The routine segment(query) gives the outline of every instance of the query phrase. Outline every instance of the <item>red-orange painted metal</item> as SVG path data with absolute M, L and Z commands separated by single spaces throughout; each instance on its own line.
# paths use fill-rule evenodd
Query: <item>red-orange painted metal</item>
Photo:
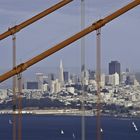
M 22 29 L 28 26 L 42 18 L 46 16 L 60 8 L 73 1 L 74 0 L 62 0 L 62 1 L 56 4 L 48 9 L 47 9 L 44 11 L 29 19 L 25 21 L 20 24 L 8 29 L 7 31 L 1 34 L 0 35 L 0 40 L 1 40 L 20 31 Z

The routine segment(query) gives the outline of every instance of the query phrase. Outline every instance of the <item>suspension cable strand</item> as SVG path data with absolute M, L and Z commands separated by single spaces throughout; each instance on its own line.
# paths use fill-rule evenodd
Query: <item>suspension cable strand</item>
M 100 86 L 101 80 L 101 29 L 98 29 L 96 32 L 97 45 L 95 46 L 97 47 L 96 50 L 96 75 L 97 91 L 97 115 L 96 119 L 97 117 L 96 126 L 96 130 L 97 140 L 101 140 L 101 119 L 100 121 L 101 117 L 101 101 L 100 92 L 101 84 Z
M 42 18 L 46 16 L 60 8 L 73 1 L 74 0 L 62 0 L 62 1 L 47 9 L 31 18 L 25 21 L 20 24 L 10 28 L 5 32 L 1 34 L 0 35 L 0 40 L 4 39 L 9 36 L 18 32 L 22 29 L 28 26 Z
M 76 34 L 60 43 L 44 52 L 27 61 L 26 62 L 19 65 L 13 69 L 5 73 L 0 76 L 0 82 L 2 82 L 11 77 L 26 70 L 26 69 L 42 60 L 47 57 L 60 50 L 67 46 L 76 41 L 82 37 L 102 27 L 106 24 L 111 21 L 128 11 L 140 4 L 140 0 L 136 0 L 134 1 L 133 1 L 127 5 L 120 9 L 108 16 L 94 23 L 90 26 Z
M 85 85 L 85 37 L 82 37 L 81 40 L 81 78 L 82 92 L 81 105 L 82 111 L 81 126 L 81 134 L 82 140 L 85 140 L 85 87 L 84 89 Z M 82 31 L 85 27 L 85 0 L 81 0 L 81 29 Z
M 13 130 L 12 128 L 13 132 L 13 140 L 16 140 L 16 76 L 13 76 L 13 122 L 12 120 Z M 13 48 L 13 69 L 16 65 L 16 35 L 13 34 L 12 36 Z
M 85 71 L 85 37 L 82 37 L 81 40 L 81 71 Z M 82 31 L 85 27 L 85 0 L 81 0 L 81 29 Z
M 17 75 L 18 79 L 18 140 L 22 140 L 22 74 L 20 73 Z

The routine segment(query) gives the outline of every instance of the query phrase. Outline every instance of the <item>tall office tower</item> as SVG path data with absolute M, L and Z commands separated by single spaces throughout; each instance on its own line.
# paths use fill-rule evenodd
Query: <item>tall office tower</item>
M 82 84 L 87 85 L 88 85 L 89 77 L 89 71 L 85 69 L 85 70 L 81 72 L 82 75 L 81 80 Z
M 81 69 L 81 83 L 84 84 L 85 78 L 85 66 L 86 65 L 82 64 Z
M 38 84 L 38 88 L 42 90 L 43 92 L 43 80 L 44 82 L 43 77 L 43 73 L 36 73 L 36 77 Z
M 96 75 L 95 71 L 89 70 L 89 79 L 91 80 L 95 80 Z
M 64 82 L 67 83 L 68 83 L 70 79 L 70 75 L 69 72 L 65 71 L 64 72 Z
M 59 81 L 62 88 L 64 85 L 64 81 L 63 68 L 62 60 L 60 61 L 59 72 Z
M 26 84 L 26 89 L 38 89 L 38 82 L 34 81 L 28 81 Z
M 111 75 L 117 73 L 119 74 L 120 77 L 121 71 L 121 67 L 119 62 L 117 61 L 111 61 L 109 64 L 109 75 Z

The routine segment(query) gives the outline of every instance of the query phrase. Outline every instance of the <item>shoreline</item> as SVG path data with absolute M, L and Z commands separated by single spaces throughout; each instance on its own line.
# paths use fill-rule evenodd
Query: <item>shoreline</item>
M 38 109 L 40 110 L 23 110 L 22 113 L 24 115 L 50 115 L 61 116 L 59 115 L 68 116 L 83 116 L 83 111 L 78 109 L 48 109 L 42 110 Z M 101 113 L 101 116 L 106 117 L 122 118 L 140 118 L 140 116 L 139 115 L 135 115 L 134 117 L 134 115 L 122 114 L 116 114 L 118 115 L 114 114 L 105 114 Z M 18 111 L 13 112 L 12 110 L 0 110 L 0 115 L 7 115 L 18 114 Z M 85 116 L 96 116 L 95 111 L 91 110 L 85 110 L 84 115 Z
M 76 109 L 48 109 L 44 110 L 24 110 L 23 109 L 22 114 L 28 114 L 43 115 L 81 115 L 84 113 L 80 110 Z M 11 110 L 0 110 L 0 114 L 18 114 L 18 110 L 14 112 Z M 85 113 L 86 117 L 88 115 L 93 115 L 91 116 L 95 115 L 92 110 L 88 111 L 90 110 L 87 111 L 86 109 Z

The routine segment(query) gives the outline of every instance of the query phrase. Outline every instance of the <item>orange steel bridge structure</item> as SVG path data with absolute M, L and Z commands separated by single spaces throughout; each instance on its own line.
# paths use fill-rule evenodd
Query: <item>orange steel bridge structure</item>
M 22 72 L 27 70 L 28 68 L 44 59 L 50 56 L 56 52 L 66 47 L 70 44 L 76 41 L 90 33 L 94 31 L 97 31 L 97 58 L 96 63 L 97 63 L 96 67 L 97 73 L 97 79 L 96 77 L 97 82 L 98 86 L 97 84 L 98 90 L 97 88 L 98 93 L 97 112 L 97 136 L 97 140 L 101 140 L 100 131 L 100 29 L 108 23 L 117 18 L 128 11 L 134 8 L 140 4 L 140 0 L 133 0 L 133 1 L 111 14 L 93 23 L 88 27 L 84 29 L 72 36 L 56 45 L 49 49 L 36 56 L 29 60 L 16 66 L 17 65 L 13 65 L 14 67 L 10 71 L 3 73 L 5 74 L 0 75 L 0 83 L 16 75 L 18 75 L 19 80 L 21 78 L 20 75 Z M 48 9 L 20 24 L 8 29 L 7 31 L 1 34 L 0 35 L 0 40 L 2 40 L 11 35 L 14 35 L 22 29 L 30 25 L 35 22 L 51 13 L 60 8 L 73 1 L 75 0 L 63 0 L 60 2 Z M 18 140 L 20 140 L 22 139 L 21 130 L 21 114 L 22 108 L 21 99 L 20 95 L 18 97 L 19 107 L 18 106 L 19 119 L 19 125 Z M 16 140 L 16 136 L 13 135 L 13 140 Z M 12 132 L 15 133 L 16 133 L 16 129 Z M 15 45 L 15 43 L 13 42 L 14 47 Z M 20 94 L 22 93 L 20 93 L 21 91 L 19 90 L 19 93 Z M 13 38 L 13 41 L 14 41 L 15 38 Z M 20 85 L 19 84 L 19 88 L 20 89 Z

